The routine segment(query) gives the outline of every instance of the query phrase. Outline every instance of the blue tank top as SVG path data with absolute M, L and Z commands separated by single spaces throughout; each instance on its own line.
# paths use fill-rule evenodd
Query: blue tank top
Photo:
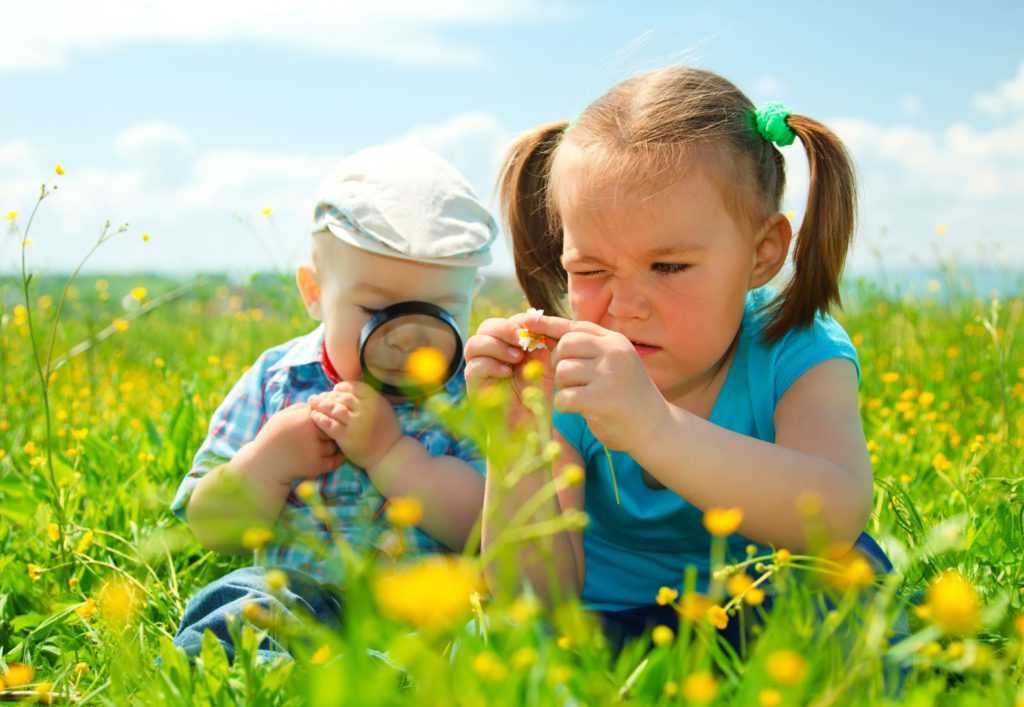
M 582 599 L 592 610 L 613 611 L 653 604 L 661 585 L 681 589 L 686 566 L 697 567 L 697 591 L 706 592 L 709 578 L 709 556 L 711 537 L 702 525 L 703 513 L 671 489 L 650 487 L 643 479 L 642 468 L 626 453 L 611 451 L 621 502 L 616 503 L 604 447 L 591 432 L 582 415 L 554 413 L 554 426 L 581 455 L 586 473 L 584 509 L 591 520 L 584 531 L 585 575 Z M 735 355 L 708 420 L 721 427 L 769 442 L 775 442 L 774 411 L 779 400 L 793 382 L 806 371 L 829 358 L 845 358 L 853 362 L 860 380 L 860 367 L 855 348 L 843 328 L 832 317 L 818 315 L 811 326 L 792 330 L 772 345 L 766 345 L 761 336 L 766 318 L 758 312 L 775 294 L 762 287 L 748 294 Z M 749 540 L 735 533 L 728 540 L 728 556 L 735 560 L 744 558 Z

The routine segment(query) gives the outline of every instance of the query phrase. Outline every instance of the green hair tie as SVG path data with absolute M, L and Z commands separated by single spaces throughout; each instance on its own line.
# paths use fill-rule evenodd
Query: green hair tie
M 754 121 L 756 130 L 764 139 L 774 143 L 779 146 L 787 146 L 793 143 L 795 134 L 785 121 L 792 112 L 779 101 L 764 103 L 753 112 Z

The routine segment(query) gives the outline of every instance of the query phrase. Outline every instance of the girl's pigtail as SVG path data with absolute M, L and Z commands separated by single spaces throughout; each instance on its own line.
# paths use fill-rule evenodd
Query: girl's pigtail
M 499 177 L 500 201 L 506 228 L 512 243 L 518 280 L 531 306 L 543 309 L 548 313 L 566 316 L 564 297 L 567 287 L 567 275 L 561 264 L 562 240 L 562 228 L 556 213 L 550 207 L 548 196 L 550 166 L 554 152 L 568 125 L 565 120 L 541 126 L 519 137 L 509 149 Z
M 786 122 L 803 144 L 809 163 L 809 187 L 806 211 L 796 239 L 793 276 L 778 297 L 764 335 L 768 341 L 776 341 L 793 327 L 810 326 L 817 312 L 827 312 L 832 305 L 840 305 L 839 281 L 854 229 L 856 202 L 855 176 L 851 160 L 843 144 L 835 134 L 818 121 L 791 113 Z

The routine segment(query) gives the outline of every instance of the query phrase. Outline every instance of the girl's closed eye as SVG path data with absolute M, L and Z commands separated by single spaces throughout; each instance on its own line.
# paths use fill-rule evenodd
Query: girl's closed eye
M 359 309 L 369 316 L 373 316 L 377 314 L 377 313 L 382 310 L 373 308 L 360 305 L 357 305 Z
M 684 271 L 691 267 L 690 264 L 676 263 L 666 263 L 661 262 L 652 264 L 652 270 L 659 273 L 666 274 L 671 274 Z

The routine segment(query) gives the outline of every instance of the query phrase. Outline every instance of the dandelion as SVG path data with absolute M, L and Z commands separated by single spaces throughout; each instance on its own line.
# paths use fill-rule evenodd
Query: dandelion
M 35 674 L 32 666 L 22 663 L 11 663 L 7 665 L 7 670 L 2 676 L 3 681 L 8 689 L 22 686 L 32 682 Z
M 723 631 L 728 625 L 729 619 L 727 612 L 720 605 L 712 605 L 707 611 L 707 617 L 710 623 L 716 628 Z
M 84 662 L 79 662 L 75 664 L 73 669 L 77 676 L 81 676 L 88 672 L 90 668 L 88 664 Z
M 423 515 L 423 510 L 422 503 L 417 499 L 413 497 L 394 497 L 389 500 L 386 514 L 389 522 L 396 527 L 410 527 L 418 525 L 422 519 Z
M 1015 628 L 1018 633 L 1023 640 L 1024 638 L 1024 614 L 1020 614 L 1015 618 L 1014 622 Z
M 517 650 L 512 657 L 512 662 L 515 667 L 521 670 L 529 667 L 536 663 L 538 656 L 535 650 L 529 647 L 524 647 Z
M 932 460 L 932 465 L 937 471 L 942 472 L 951 468 L 952 464 L 948 458 L 941 452 L 935 455 Z
M 266 206 L 261 209 L 261 215 L 265 217 L 269 217 L 273 214 L 273 210 L 270 206 Z
M 272 592 L 276 593 L 281 591 L 287 587 L 288 583 L 288 578 L 286 573 L 279 569 L 271 569 L 266 571 L 265 576 L 266 587 Z
M 672 644 L 674 637 L 674 632 L 670 627 L 663 625 L 658 625 L 653 629 L 651 638 L 653 643 L 659 647 L 665 647 Z
M 7 222 L 14 222 L 17 218 L 17 212 L 13 210 L 7 212 L 6 217 Z
M 753 578 L 742 571 L 731 576 L 727 582 L 726 589 L 731 596 L 738 597 L 742 597 L 745 602 L 753 606 L 760 605 L 764 599 L 764 593 L 762 589 L 753 586 L 754 582 Z
M 74 611 L 78 616 L 84 620 L 89 620 L 95 615 L 97 608 L 95 600 L 90 597 L 76 607 Z
M 701 671 L 688 675 L 684 680 L 682 689 L 683 693 L 687 700 L 699 704 L 705 704 L 711 702 L 716 696 L 718 689 L 718 684 L 714 677 L 708 671 Z
M 737 530 L 743 519 L 743 511 L 739 508 L 710 508 L 705 512 L 703 520 L 704 525 L 710 534 L 720 537 L 723 537 L 733 533 Z
M 140 302 L 146 298 L 148 291 L 146 287 L 141 286 L 137 286 L 130 290 L 130 296 L 136 301 Z
M 567 636 L 562 635 L 557 639 L 556 643 L 560 649 L 568 651 L 572 645 L 571 639 Z
M 767 659 L 766 667 L 769 675 L 775 682 L 784 685 L 796 685 L 805 678 L 808 668 L 806 660 L 796 652 L 784 649 L 773 652 Z
M 271 530 L 265 527 L 254 527 L 244 530 L 242 537 L 242 545 L 246 548 L 252 550 L 257 550 L 261 549 L 272 540 L 273 534 Z
M 143 604 L 143 598 L 138 590 L 134 585 L 123 579 L 115 579 L 107 582 L 100 589 L 96 598 L 96 604 L 100 615 L 111 627 L 124 627 L 133 621 Z
M 112 323 L 113 328 L 118 332 L 123 332 L 127 331 L 130 325 L 128 321 L 122 318 L 117 318 Z
M 141 238 L 143 242 L 148 242 L 151 240 L 151 236 L 149 232 L 143 232 Z
M 29 563 L 27 566 L 27 571 L 28 575 L 32 581 L 38 581 L 42 575 L 45 571 L 45 568 L 33 563 Z
M 543 378 L 545 371 L 545 366 L 541 361 L 534 359 L 524 364 L 522 372 L 524 379 L 529 382 L 535 382 Z
M 308 503 L 317 496 L 317 487 L 315 482 L 307 480 L 300 483 L 295 490 L 296 495 L 302 500 Z
M 679 603 L 678 610 L 683 619 L 689 621 L 694 621 L 706 618 L 708 610 L 713 604 L 707 596 L 697 593 L 688 593 L 683 596 Z
M 890 371 L 882 374 L 881 378 L 883 382 L 888 384 L 897 382 L 899 378 L 899 374 L 896 372 Z
M 60 163 L 57 163 L 55 167 L 55 171 L 56 175 L 61 176 L 65 175 L 65 171 L 63 167 Z
M 322 665 L 330 658 L 331 652 L 328 644 L 323 644 L 310 656 L 310 663 L 314 665 Z
M 574 464 L 570 464 L 563 468 L 562 475 L 568 485 L 573 486 L 580 484 L 584 480 L 585 472 L 581 466 Z
M 840 545 L 829 546 L 824 554 L 825 558 L 831 561 L 836 565 L 827 572 L 824 579 L 826 583 L 841 591 L 855 590 L 869 586 L 875 581 L 875 574 L 871 565 L 860 552 Z
M 405 369 L 408 374 L 417 384 L 426 386 L 435 385 L 444 381 L 448 369 L 448 362 L 444 355 L 435 348 L 427 347 L 422 347 L 413 351 L 409 356 L 406 362 Z
M 974 587 L 956 570 L 948 570 L 939 575 L 929 586 L 926 593 L 925 611 L 927 616 L 932 622 L 946 633 L 956 635 L 969 635 L 975 633 L 980 625 L 980 600 Z
M 490 651 L 484 651 L 475 657 L 472 664 L 475 672 L 485 680 L 493 682 L 497 682 L 502 680 L 507 676 L 508 672 L 506 667 L 497 656 L 497 655 Z
M 383 613 L 391 618 L 409 623 L 423 630 L 437 630 L 450 626 L 467 616 L 470 611 L 470 595 L 480 589 L 481 581 L 478 569 L 471 560 L 465 558 L 434 556 L 425 558 L 413 564 L 380 573 L 373 584 L 374 594 Z
M 788 549 L 782 548 L 775 552 L 774 557 L 776 564 L 781 566 L 789 563 L 792 557 L 791 553 Z
M 49 539 L 53 542 L 59 542 L 61 536 L 60 533 L 60 529 L 57 523 L 50 522 L 47 527 L 47 535 Z
M 758 692 L 758 702 L 761 707 L 776 707 L 782 703 L 782 695 L 779 690 L 772 688 L 764 688 Z
M 656 604 L 663 606 L 670 604 L 676 600 L 679 595 L 678 591 L 672 588 L 665 586 L 659 588 L 656 598 Z

